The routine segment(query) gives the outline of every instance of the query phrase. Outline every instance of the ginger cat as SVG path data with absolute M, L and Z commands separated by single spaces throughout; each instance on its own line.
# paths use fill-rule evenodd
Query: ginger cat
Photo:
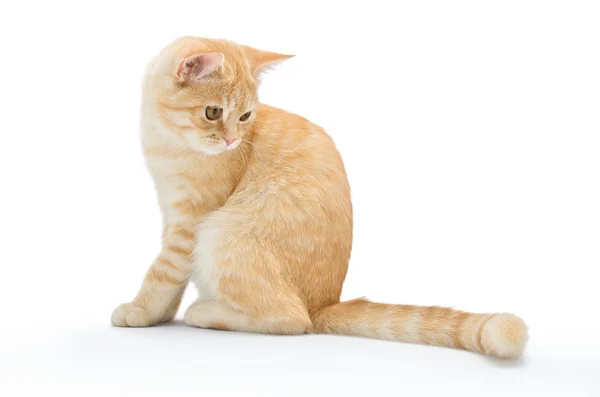
M 261 73 L 270 66 L 292 56 L 267 52 L 221 40 L 183 37 L 168 46 L 148 65 L 144 81 L 142 115 L 142 144 L 149 170 L 154 180 L 164 221 L 162 250 L 146 274 L 141 289 L 133 301 L 117 307 L 112 316 L 112 324 L 125 327 L 144 327 L 174 319 L 189 279 L 197 285 L 200 298 L 185 312 L 185 323 L 194 327 L 276 334 L 325 333 L 368 337 L 465 349 L 505 358 L 520 358 L 527 339 L 527 327 L 521 319 L 511 314 L 475 314 L 444 308 L 375 303 L 362 299 L 339 302 L 350 256 L 352 240 L 352 209 L 348 181 L 341 158 L 330 137 L 319 127 L 299 116 L 259 103 L 257 89 Z

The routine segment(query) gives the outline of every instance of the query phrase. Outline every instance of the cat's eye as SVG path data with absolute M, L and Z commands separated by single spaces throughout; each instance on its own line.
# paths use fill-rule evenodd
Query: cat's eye
M 218 107 L 208 106 L 205 111 L 205 115 L 208 120 L 214 121 L 220 119 L 222 115 L 223 111 L 223 109 Z
M 242 122 L 247 121 L 250 117 L 252 113 L 250 110 L 249 112 L 247 112 L 241 116 L 239 120 Z

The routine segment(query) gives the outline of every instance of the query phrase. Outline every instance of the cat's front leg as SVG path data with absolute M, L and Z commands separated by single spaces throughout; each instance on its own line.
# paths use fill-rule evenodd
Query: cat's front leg
M 195 242 L 193 226 L 179 224 L 169 228 L 164 236 L 161 252 L 152 264 L 146 274 L 141 288 L 136 297 L 131 303 L 126 303 L 118 306 L 112 314 L 111 321 L 115 326 L 128 327 L 145 327 L 161 322 L 170 321 L 175 315 L 192 271 L 191 256 Z

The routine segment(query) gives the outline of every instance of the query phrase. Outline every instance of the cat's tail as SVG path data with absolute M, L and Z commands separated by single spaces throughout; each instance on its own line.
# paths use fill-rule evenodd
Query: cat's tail
M 516 359 L 521 357 L 527 340 L 527 326 L 519 317 L 508 313 L 480 314 L 469 313 L 446 308 L 375 303 L 361 298 L 336 304 L 323 309 L 312 316 L 313 333 L 334 334 L 365 337 L 464 349 L 508 359 Z

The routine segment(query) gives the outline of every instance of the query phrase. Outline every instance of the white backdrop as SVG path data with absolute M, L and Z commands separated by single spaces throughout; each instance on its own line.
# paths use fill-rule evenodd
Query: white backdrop
M 600 395 L 600 383 L 592 376 L 600 367 L 598 267 L 600 256 L 600 5 L 593 1 L 431 1 L 417 2 L 203 1 L 148 2 L 3 2 L 0 6 L 0 254 L 0 395 L 9 396 L 54 391 L 92 395 L 203 395 L 218 396 L 409 395 Z M 524 362 L 508 364 L 460 351 L 335 336 L 274 337 L 191 329 L 180 324 L 143 330 L 112 329 L 108 318 L 116 305 L 132 298 L 159 247 L 160 219 L 152 184 L 145 170 L 138 142 L 140 83 L 146 62 L 171 40 L 186 34 L 228 39 L 267 50 L 298 55 L 267 75 L 259 93 L 263 102 L 298 113 L 325 127 L 343 155 L 352 187 L 355 213 L 355 242 L 343 299 L 365 296 L 375 301 L 449 306 L 472 311 L 510 311 L 522 316 L 530 326 L 531 339 Z M 186 295 L 184 306 L 194 298 L 191 288 Z

